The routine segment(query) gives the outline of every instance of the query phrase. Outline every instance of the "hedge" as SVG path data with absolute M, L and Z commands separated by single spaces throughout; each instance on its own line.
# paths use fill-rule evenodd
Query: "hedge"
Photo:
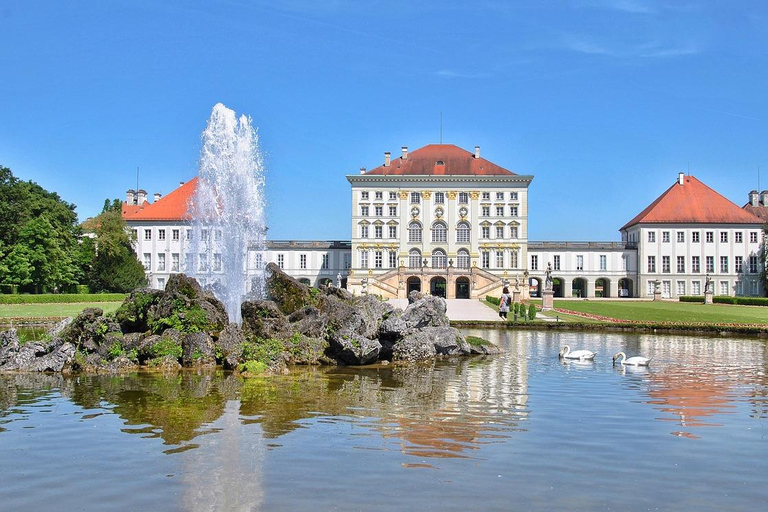
M 100 294 L 28 294 L 0 295 L 0 304 L 26 304 L 57 303 L 105 302 L 119 302 L 124 300 L 128 294 L 116 293 L 102 293 Z
M 499 305 L 499 299 L 491 296 L 486 296 L 485 300 L 489 303 L 494 305 L 497 306 Z
M 705 303 L 705 299 L 704 296 L 680 296 L 679 299 L 680 302 Z
M 758 297 L 739 297 L 721 296 L 713 297 L 713 302 L 716 303 L 726 304 L 747 305 L 764 306 L 768 306 L 768 298 Z

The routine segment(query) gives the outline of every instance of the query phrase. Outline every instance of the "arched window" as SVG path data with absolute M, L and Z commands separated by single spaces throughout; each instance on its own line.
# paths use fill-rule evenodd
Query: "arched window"
M 422 242 L 422 228 L 420 223 L 415 221 L 410 223 L 408 227 L 409 235 L 409 242 Z
M 441 249 L 437 249 L 432 252 L 432 268 L 447 268 L 447 257 L 445 252 Z
M 470 225 L 465 222 L 460 222 L 457 227 L 457 243 L 470 243 Z
M 432 227 L 432 242 L 441 243 L 447 243 L 447 227 L 444 223 L 440 222 L 435 222 Z
M 463 269 L 468 269 L 470 266 L 470 256 L 468 250 L 462 249 L 457 252 L 457 267 Z
M 421 254 L 419 250 L 415 249 L 411 249 L 409 252 L 409 268 L 413 269 L 421 267 Z

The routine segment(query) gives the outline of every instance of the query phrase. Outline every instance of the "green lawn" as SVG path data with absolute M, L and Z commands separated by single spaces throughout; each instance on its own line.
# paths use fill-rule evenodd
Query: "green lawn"
M 75 316 L 84 309 L 90 307 L 97 307 L 102 309 L 105 313 L 114 312 L 123 302 L 81 302 L 79 303 L 61 303 L 39 304 L 0 304 L 0 319 L 5 318 L 37 318 L 64 317 Z
M 555 299 L 554 307 L 618 319 L 645 322 L 716 323 L 735 323 L 768 325 L 768 307 L 727 305 L 720 304 L 706 305 L 698 303 L 665 302 L 611 301 L 575 301 L 559 299 Z

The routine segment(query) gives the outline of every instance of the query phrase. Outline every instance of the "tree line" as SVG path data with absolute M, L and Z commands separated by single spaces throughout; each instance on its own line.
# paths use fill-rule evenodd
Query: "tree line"
M 17 179 L 9 168 L 0 165 L 0 288 L 5 293 L 17 291 L 33 293 L 77 291 L 78 285 L 86 285 L 93 292 L 127 292 L 144 285 L 146 281 L 143 268 L 133 252 L 131 239 L 121 215 L 122 201 L 107 199 L 100 215 L 79 225 L 75 211 L 76 206 L 61 199 L 58 194 L 46 190 L 35 182 Z

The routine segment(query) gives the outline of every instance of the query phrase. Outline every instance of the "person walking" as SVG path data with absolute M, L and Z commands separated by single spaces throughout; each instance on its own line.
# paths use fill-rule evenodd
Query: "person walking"
M 510 297 L 508 288 L 504 287 L 501 297 L 499 299 L 499 317 L 505 320 L 507 319 L 507 314 L 509 311 L 511 301 L 511 297 Z

